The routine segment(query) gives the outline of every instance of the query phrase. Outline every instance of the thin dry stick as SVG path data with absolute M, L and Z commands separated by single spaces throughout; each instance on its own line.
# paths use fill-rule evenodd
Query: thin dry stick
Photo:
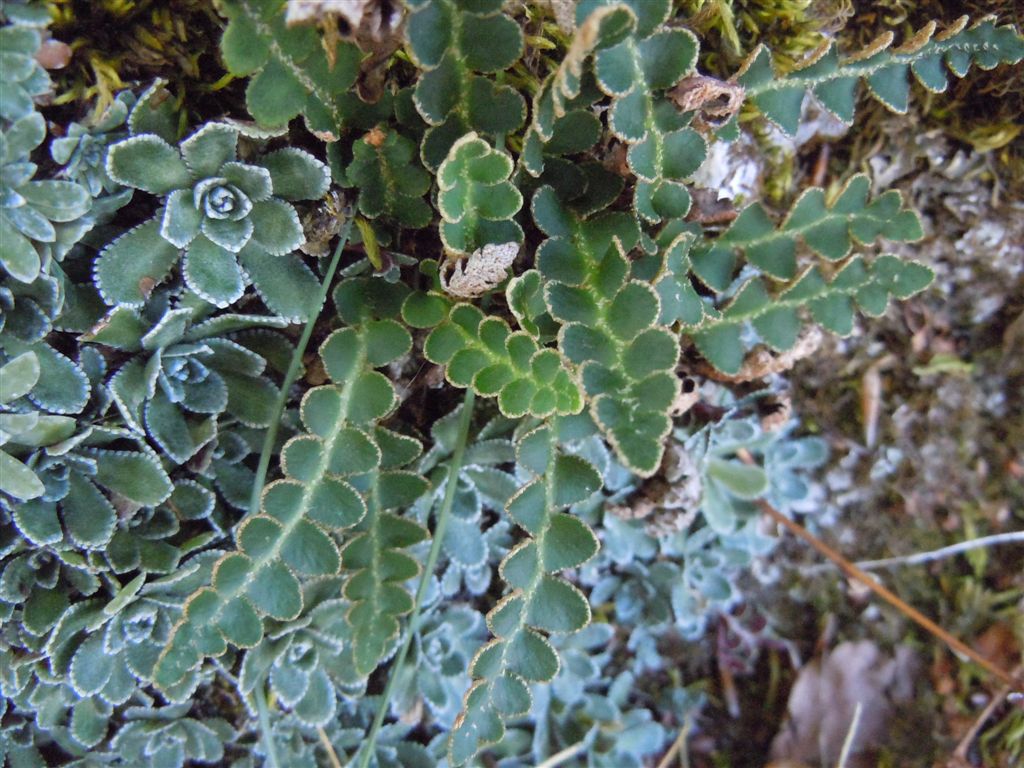
M 801 539 L 834 563 L 847 576 L 861 583 L 913 621 L 942 641 L 954 651 L 970 659 L 1008 685 L 1015 688 L 1021 684 L 1009 673 L 978 653 L 919 611 L 908 604 L 866 572 L 861 569 L 803 527 L 781 513 L 765 500 L 759 498 L 756 503 L 763 513 Z M 746 463 L 754 463 L 748 451 L 741 450 L 736 453 Z
M 855 562 L 857 566 L 865 571 L 876 570 L 904 565 L 915 565 L 955 556 L 976 549 L 1011 543 L 1024 543 L 1024 531 L 1012 531 L 972 539 L 943 547 L 938 549 L 881 559 Z M 805 569 L 802 572 L 813 574 L 830 570 L 833 566 L 830 562 Z
M 902 613 L 949 646 L 954 651 L 969 658 L 1008 685 L 1016 686 L 1017 682 L 1012 675 L 972 649 L 919 611 L 908 604 L 876 580 L 871 575 L 859 568 L 801 526 L 783 515 L 764 500 L 758 500 L 757 504 L 761 510 L 775 521 L 803 540 L 831 561 L 849 577 L 863 584 Z
M 586 743 L 582 740 L 552 755 L 536 766 L 536 768 L 555 768 L 583 751 Z
M 975 549 L 1009 543 L 1024 543 L 1024 531 L 1012 531 L 972 539 L 934 550 L 907 555 L 868 561 L 857 562 L 858 567 L 864 570 L 871 570 L 906 564 L 910 565 L 923 563 L 954 556 Z
M 1002 690 L 996 695 L 992 699 L 953 752 L 952 759 L 954 764 L 970 765 L 969 754 L 971 748 L 981 731 L 987 722 L 1008 697 L 1011 691 L 1010 686 L 1004 686 Z M 1015 673 L 1020 674 L 1024 667 L 1018 667 Z
M 687 716 L 684 721 L 679 734 L 669 749 L 658 763 L 657 768 L 668 768 L 673 759 L 678 754 L 682 755 L 680 761 L 685 768 L 689 763 L 685 747 L 692 725 L 692 720 Z
M 862 713 L 862 705 L 859 700 L 856 704 L 851 723 L 843 743 L 841 751 L 837 764 L 837 768 L 845 768 L 854 744 Z
M 320 741 L 326 752 L 332 768 L 342 768 L 342 765 L 323 727 L 319 727 L 317 730 Z

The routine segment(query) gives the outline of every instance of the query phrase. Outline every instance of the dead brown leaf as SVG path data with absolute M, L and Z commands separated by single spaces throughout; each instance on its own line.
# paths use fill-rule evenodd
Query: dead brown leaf
M 765 399 L 760 405 L 761 419 L 761 428 L 767 432 L 771 432 L 779 429 L 786 425 L 792 417 L 792 400 L 788 393 L 783 392 Z
M 791 691 L 787 707 L 788 719 L 772 743 L 772 759 L 798 761 L 811 766 L 831 767 L 836 764 L 849 733 L 857 705 L 861 707 L 859 723 L 853 738 L 847 768 L 869 768 L 875 765 L 875 752 L 889 740 L 889 727 L 898 703 L 909 701 L 914 695 L 914 681 L 919 665 L 910 647 L 900 646 L 892 657 L 870 641 L 841 643 L 823 658 L 813 662 L 802 669 Z
M 491 290 L 507 278 L 509 269 L 519 252 L 519 244 L 514 242 L 499 244 L 487 244 L 473 252 L 464 260 L 447 261 L 441 267 L 440 278 L 443 289 L 449 294 L 460 298 L 469 299 L 476 298 Z
M 35 55 L 36 60 L 44 69 L 51 70 L 63 69 L 69 64 L 72 57 L 72 48 L 65 43 L 54 39 L 48 39 L 41 44 Z
M 737 218 L 738 212 L 731 200 L 727 198 L 719 199 L 717 190 L 701 188 L 694 188 L 691 193 L 693 204 L 686 218 L 691 221 L 696 221 L 702 224 L 725 224 L 729 223 Z

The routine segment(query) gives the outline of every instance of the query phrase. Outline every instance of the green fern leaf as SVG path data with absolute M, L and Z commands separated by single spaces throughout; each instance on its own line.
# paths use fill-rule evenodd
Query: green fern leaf
M 524 435 L 517 444 L 517 462 L 536 477 L 510 498 L 505 511 L 530 536 L 510 552 L 502 562 L 499 572 L 512 589 L 488 614 L 487 623 L 495 638 L 480 649 L 469 666 L 474 682 L 464 698 L 463 709 L 450 733 L 449 756 L 453 765 L 464 765 L 482 748 L 503 739 L 506 720 L 526 714 L 532 702 L 528 683 L 550 681 L 559 670 L 559 658 L 546 635 L 576 632 L 590 622 L 590 607 L 584 595 L 573 585 L 556 575 L 559 570 L 580 566 L 598 552 L 598 541 L 585 523 L 562 509 L 588 498 L 601 487 L 601 477 L 594 467 L 583 459 L 559 452 L 554 425 L 543 425 Z

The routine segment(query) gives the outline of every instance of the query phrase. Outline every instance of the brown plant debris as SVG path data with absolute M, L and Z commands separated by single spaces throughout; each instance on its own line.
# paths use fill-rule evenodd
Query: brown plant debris
M 823 658 L 809 664 L 801 670 L 791 691 L 787 707 L 788 719 L 773 741 L 771 752 L 773 759 L 799 761 L 808 765 L 835 766 L 849 735 L 857 706 L 861 709 L 846 768 L 867 768 L 876 766 L 874 752 L 888 741 L 890 726 L 898 704 L 910 701 L 914 694 L 914 680 L 919 664 L 908 646 L 899 646 L 893 655 L 887 654 L 870 640 L 842 643 Z
M 652 537 L 665 536 L 677 533 L 689 527 L 695 519 L 698 512 L 703 491 L 700 472 L 690 453 L 677 443 L 673 443 L 667 448 L 660 472 L 643 483 L 627 504 L 608 507 L 612 514 L 627 520 L 641 519 L 645 521 L 645 529 Z
M 475 251 L 464 261 L 447 262 L 442 268 L 440 276 L 442 286 L 448 294 L 461 298 L 469 299 L 476 298 L 491 290 L 506 279 L 508 271 L 519 251 L 519 245 L 514 242 L 499 244 L 488 244 Z
M 682 112 L 695 112 L 694 127 L 700 130 L 713 130 L 722 126 L 739 111 L 744 99 L 745 90 L 740 84 L 702 75 L 692 75 L 679 82 L 668 94 Z
M 762 379 L 768 376 L 786 371 L 793 367 L 796 362 L 813 354 L 820 346 L 825 336 L 817 326 L 808 326 L 801 334 L 792 348 L 780 353 L 763 346 L 758 346 L 747 354 L 739 371 L 734 375 L 723 374 L 704 362 L 698 363 L 698 373 L 718 381 L 733 383 L 743 383 Z

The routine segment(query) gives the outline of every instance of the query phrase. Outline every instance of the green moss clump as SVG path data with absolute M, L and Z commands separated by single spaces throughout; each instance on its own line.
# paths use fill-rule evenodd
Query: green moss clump
M 216 52 L 222 24 L 210 0 L 48 0 L 46 5 L 51 15 L 53 36 L 69 44 L 74 54 L 68 67 L 52 73 L 59 95 L 56 104 L 89 102 L 97 115 L 107 108 L 117 93 L 134 81 L 149 81 L 157 77 L 165 79 L 184 102 L 191 103 L 227 84 Z
M 676 0 L 676 6 L 694 30 L 705 41 L 706 59 L 702 61 L 706 69 L 724 76 L 731 74 L 739 63 L 756 45 L 763 43 L 772 50 L 776 65 L 782 73 L 789 72 L 808 54 L 817 48 L 827 35 L 840 29 L 854 11 L 849 0 L 715 0 Z

